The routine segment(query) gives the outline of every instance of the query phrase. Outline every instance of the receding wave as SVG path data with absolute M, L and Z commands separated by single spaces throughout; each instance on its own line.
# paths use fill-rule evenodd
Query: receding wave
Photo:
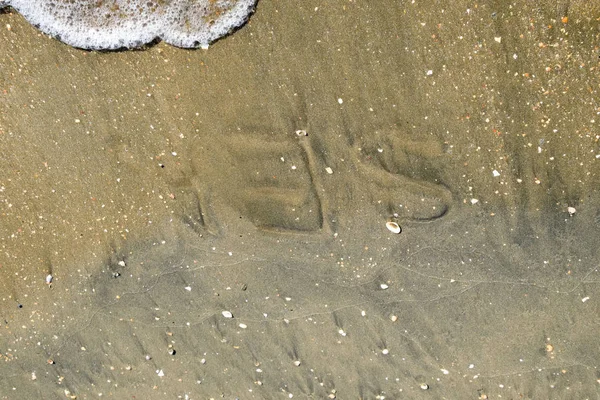
M 244 24 L 254 9 L 257 0 L 0 0 L 0 8 L 10 6 L 20 13 L 31 23 L 44 32 L 72 46 L 88 49 L 114 49 L 139 47 L 158 39 L 178 47 L 189 48 L 203 47 L 238 28 Z

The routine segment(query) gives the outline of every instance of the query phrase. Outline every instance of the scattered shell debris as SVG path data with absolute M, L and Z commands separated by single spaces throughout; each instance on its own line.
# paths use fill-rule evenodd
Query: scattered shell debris
M 393 233 L 397 234 L 401 233 L 402 230 L 398 223 L 393 221 L 387 221 L 386 224 L 387 229 Z

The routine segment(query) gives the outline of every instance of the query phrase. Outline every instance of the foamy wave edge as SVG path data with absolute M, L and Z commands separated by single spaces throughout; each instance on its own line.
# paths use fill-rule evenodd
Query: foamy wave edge
M 42 31 L 74 47 L 93 50 L 111 50 L 127 48 L 138 48 L 159 39 L 177 47 L 188 48 L 204 47 L 244 25 L 254 11 L 257 0 L 109 0 L 102 1 L 90 0 L 80 0 L 71 4 L 66 0 L 0 0 L 0 9 L 9 6 L 21 14 L 33 25 Z

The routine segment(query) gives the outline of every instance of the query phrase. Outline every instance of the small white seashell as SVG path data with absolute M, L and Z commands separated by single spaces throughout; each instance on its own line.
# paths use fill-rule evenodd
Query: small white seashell
M 388 288 L 389 286 L 387 284 L 383 283 L 379 285 L 381 286 L 379 287 L 383 290 L 389 289 Z
M 156 372 L 159 377 L 163 377 L 164 375 L 164 373 L 162 369 L 161 370 L 157 370 Z
M 386 355 L 389 354 L 389 350 L 387 349 L 383 349 L 382 352 L 382 354 Z
M 294 365 L 296 366 L 300 366 L 301 364 L 300 360 L 296 360 L 295 362 L 294 360 Z
M 231 312 L 227 311 L 222 311 L 222 313 L 223 317 L 228 318 L 233 318 L 233 316 Z
M 576 208 L 572 207 L 568 207 L 567 210 L 570 215 L 572 215 L 576 213 Z
M 424 383 L 420 385 L 420 388 L 423 390 L 427 390 L 429 389 L 429 385 L 425 383 Z
M 308 134 L 306 130 L 296 130 L 295 132 L 297 136 L 308 136 Z
M 126 265 L 124 261 L 122 260 L 118 262 L 118 265 L 122 267 L 125 267 Z
M 333 174 L 333 171 L 331 167 L 326 167 L 325 169 L 328 174 Z
M 387 221 L 386 224 L 387 229 L 393 233 L 399 234 L 402 231 L 400 226 L 396 222 L 392 221 Z
M 239 326 L 241 329 L 246 329 L 247 327 L 247 325 L 242 323 L 240 323 Z
M 497 170 L 493 170 L 492 173 L 494 177 L 496 177 L 500 176 L 500 174 Z
M 53 276 L 50 274 L 49 273 L 46 277 L 46 284 L 51 284 L 53 280 Z

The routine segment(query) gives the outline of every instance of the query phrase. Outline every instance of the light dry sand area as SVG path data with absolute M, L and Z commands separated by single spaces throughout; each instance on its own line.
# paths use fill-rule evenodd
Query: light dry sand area
M 437 1 L 261 0 L 248 25 L 204 50 L 184 50 L 162 43 L 137 51 L 93 52 L 72 48 L 39 32 L 16 13 L 6 8 L 0 18 L 0 399 L 289 399 L 600 399 L 600 4 L 591 0 Z M 402 233 L 388 231 L 386 222 L 398 222 Z

